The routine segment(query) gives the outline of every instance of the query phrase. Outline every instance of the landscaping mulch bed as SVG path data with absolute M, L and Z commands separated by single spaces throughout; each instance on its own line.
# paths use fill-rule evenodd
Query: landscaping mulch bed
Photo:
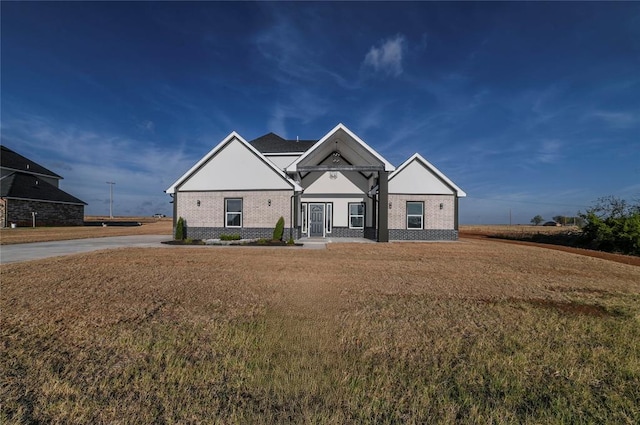
M 203 241 L 205 240 L 194 239 L 196 240 L 175 240 L 165 241 L 161 243 L 168 245 L 187 246 L 238 246 L 245 247 L 249 246 L 264 247 L 299 247 L 304 245 L 301 243 L 297 243 L 291 244 L 285 241 L 263 240 L 235 240 L 231 241 L 215 240 Z

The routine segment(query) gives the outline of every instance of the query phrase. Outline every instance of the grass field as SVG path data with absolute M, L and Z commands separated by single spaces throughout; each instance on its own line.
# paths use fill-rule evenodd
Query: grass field
M 146 217 L 127 217 L 122 219 L 125 221 L 137 221 L 141 223 L 141 226 L 128 227 L 109 226 L 105 227 L 97 226 L 78 226 L 56 227 L 19 227 L 14 229 L 8 228 L 0 228 L 0 245 L 23 243 L 78 239 L 112 236 L 163 234 L 168 235 L 170 240 L 172 232 L 172 218 L 166 218 L 159 219 Z M 88 217 L 87 219 L 91 221 L 109 222 L 111 219 L 104 217 Z
M 640 423 L 640 267 L 543 249 L 484 240 L 468 240 L 455 243 L 409 244 L 333 244 L 326 250 L 227 248 L 124 249 L 1 266 L 0 401 L 1 423 L 466 423 Z
M 491 236 L 506 235 L 510 235 L 514 237 L 521 236 L 526 236 L 534 234 L 553 234 L 579 231 L 579 228 L 575 226 L 546 226 L 524 225 L 461 225 L 459 229 L 461 234 L 474 234 Z

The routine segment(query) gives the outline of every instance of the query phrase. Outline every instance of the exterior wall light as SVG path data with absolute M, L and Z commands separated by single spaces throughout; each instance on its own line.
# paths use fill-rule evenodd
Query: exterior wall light
M 271 206 L 271 199 L 268 199 L 268 206 Z
M 442 204 L 444 203 L 440 203 L 439 205 L 439 209 L 442 210 L 444 205 Z
M 392 209 L 392 202 L 389 202 L 388 207 L 390 209 Z
M 197 206 L 200 207 L 201 203 L 201 201 L 199 200 L 197 200 Z

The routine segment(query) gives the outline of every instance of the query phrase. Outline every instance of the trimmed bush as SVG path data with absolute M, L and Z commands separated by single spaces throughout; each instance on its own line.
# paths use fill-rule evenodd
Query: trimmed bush
M 225 241 L 230 241 L 241 240 L 241 235 L 239 234 L 231 234 L 229 235 L 225 234 L 221 234 L 220 236 L 220 240 Z
M 284 229 L 285 222 L 283 217 L 281 216 L 278 220 L 273 232 L 273 240 L 281 241 L 283 237 Z
M 179 217 L 176 224 L 175 235 L 175 240 L 184 240 L 185 238 L 184 225 L 184 219 L 181 217 Z

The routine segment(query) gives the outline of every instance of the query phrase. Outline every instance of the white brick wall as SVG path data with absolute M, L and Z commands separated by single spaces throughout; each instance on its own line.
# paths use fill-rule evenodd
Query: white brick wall
M 389 194 L 389 201 L 392 206 L 388 211 L 389 217 L 389 229 L 406 229 L 406 201 L 420 201 L 424 202 L 424 229 L 454 229 L 454 217 L 455 213 L 454 208 L 455 203 L 454 196 L 450 195 L 417 195 Z M 442 202 L 444 209 L 439 209 Z
M 285 220 L 285 228 L 289 227 L 292 191 L 217 191 L 215 192 L 177 192 L 175 196 L 177 200 L 177 217 L 183 217 L 189 227 L 225 227 L 224 198 L 243 198 L 243 228 L 273 228 L 281 215 Z M 196 205 L 199 199 L 200 206 Z M 272 201 L 269 207 L 269 200 Z

